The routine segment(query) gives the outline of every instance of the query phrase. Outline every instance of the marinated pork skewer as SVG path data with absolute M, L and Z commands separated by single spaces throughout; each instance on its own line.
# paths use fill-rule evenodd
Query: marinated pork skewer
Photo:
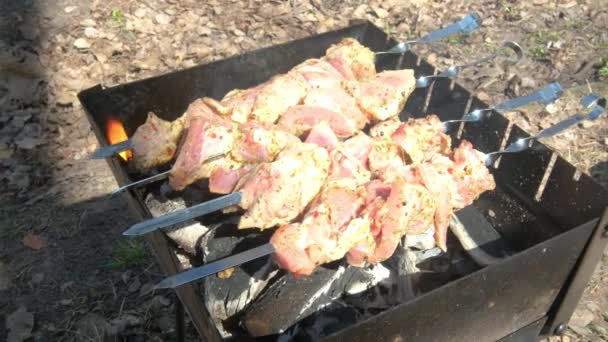
M 358 205 L 356 199 L 356 189 L 345 198 L 343 193 L 333 201 L 334 210 L 323 210 L 324 204 L 313 206 L 302 222 L 281 227 L 274 234 L 271 242 L 249 251 L 232 256 L 167 278 L 157 285 L 157 288 L 175 287 L 220 271 L 224 268 L 233 267 L 258 257 L 274 253 L 282 266 L 292 272 L 303 274 L 310 274 L 318 264 L 340 259 L 348 253 L 348 263 L 359 265 L 366 260 L 370 262 L 380 262 L 389 257 L 393 252 L 403 234 L 424 231 L 433 220 L 435 208 L 430 194 L 426 186 L 407 176 L 396 179 L 387 191 L 386 186 L 369 183 L 367 187 L 359 188 L 361 196 L 371 198 L 368 204 Z M 454 152 L 454 159 L 466 158 L 454 164 L 450 162 L 446 165 L 456 165 L 457 170 L 479 169 L 483 174 L 457 174 L 448 178 L 464 177 L 464 181 L 458 188 L 463 196 L 453 199 L 461 206 L 466 206 L 483 191 L 493 188 L 493 181 L 480 158 L 481 153 L 473 150 L 467 142 Z M 366 251 L 360 247 L 362 243 L 372 245 L 366 256 Z M 445 166 L 440 163 L 435 166 L 442 170 Z M 386 193 L 378 197 L 378 191 Z M 332 216 L 325 216 L 336 212 L 340 213 Z M 452 215 L 449 210 L 443 215 Z M 354 195 L 351 200 L 344 200 Z
M 392 178 L 401 171 L 400 167 L 404 162 L 400 156 L 406 155 L 409 163 L 416 164 L 423 163 L 428 157 L 437 153 L 447 155 L 451 144 L 449 136 L 442 133 L 446 130 L 443 124 L 437 116 L 431 115 L 423 119 L 409 120 L 403 123 L 398 120 L 381 122 L 370 130 L 370 136 L 374 138 L 373 147 L 369 153 L 369 163 L 372 173 L 386 180 Z M 237 203 L 242 199 L 240 193 L 232 193 L 215 200 L 207 206 L 204 202 L 189 208 L 187 217 L 178 212 L 172 213 L 136 224 L 125 231 L 124 235 L 140 235 L 175 224 L 186 218 L 194 218 L 196 214 L 200 216 L 222 209 L 218 206 L 224 202 L 227 207 Z M 533 102 L 547 103 L 556 100 L 561 94 L 561 87 L 557 84 L 552 84 L 529 95 L 507 101 L 497 106 L 499 108 L 514 108 Z
M 220 101 L 206 98 L 207 105 L 236 122 L 243 123 L 248 121 L 267 122 L 275 122 L 284 111 L 291 106 L 299 104 L 311 88 L 323 88 L 333 86 L 339 86 L 342 80 L 358 80 L 370 78 L 375 75 L 374 55 L 372 51 L 358 43 L 355 39 L 347 38 L 337 44 L 332 45 L 321 59 L 311 59 L 302 63 L 286 74 L 278 75 L 263 83 L 248 89 L 233 89 Z M 137 162 L 136 168 L 143 170 L 159 165 L 173 159 L 174 150 L 187 123 L 187 112 L 177 120 L 170 122 L 161 119 L 151 112 L 145 124 L 140 127 L 130 139 L 119 144 L 101 148 L 92 154 L 90 158 L 104 158 L 128 149 L 134 149 L 135 155 L 147 152 L 152 153 L 149 157 L 139 156 L 146 162 Z M 150 146 L 162 151 L 148 151 Z M 164 152 L 161 147 L 166 144 L 169 148 Z
M 258 93 L 264 91 L 260 88 L 281 88 L 302 81 L 292 78 L 291 83 L 276 77 L 269 81 L 272 87 L 257 86 L 247 90 L 235 90 L 226 95 L 223 103 L 218 103 L 222 109 L 238 122 L 244 122 L 249 115 L 247 108 L 252 109 L 251 115 L 256 118 L 261 111 L 254 108 Z M 481 19 L 477 13 L 471 13 L 456 23 L 430 33 L 416 41 L 402 42 L 386 52 L 378 52 L 374 54 L 401 54 L 407 51 L 410 45 L 436 41 L 457 33 L 468 34 L 480 27 Z M 360 79 L 369 75 L 369 67 L 358 68 L 356 64 L 352 69 L 346 64 L 353 61 L 343 57 L 350 55 L 342 52 L 339 44 L 329 49 L 325 57 L 326 61 L 333 67 L 329 69 L 330 73 L 336 70 L 343 76 L 349 79 L 353 77 Z M 91 154 L 89 158 L 105 158 L 126 150 L 138 147 L 142 142 L 137 131 L 133 138 L 117 144 L 101 148 Z M 183 128 L 183 120 L 175 122 L 164 121 L 151 113 L 148 120 L 153 129 L 159 127 L 168 132 L 176 132 L 180 133 Z M 373 64 L 373 54 L 367 53 L 349 54 L 357 58 L 362 57 Z M 172 157 L 172 153 L 165 153 L 156 158 L 150 160 L 169 161 Z M 151 164 L 144 162 L 137 162 L 138 168 L 150 168 Z M 246 105 L 235 108 L 231 108 L 230 104 L 235 102 Z M 318 75 L 319 70 L 329 71 L 327 67 L 312 71 Z M 177 145 L 179 137 L 170 142 L 170 145 Z M 299 91 L 288 94 L 297 99 Z M 262 98 L 268 99 L 273 97 L 262 96 Z M 302 65 L 310 64 L 306 62 Z M 318 82 L 314 86 L 319 86 Z M 349 42 L 347 46 L 353 43 Z M 143 142 L 144 146 L 148 145 Z M 141 152 L 137 151 L 136 155 Z
M 312 118 L 305 113 L 297 113 L 303 109 L 298 106 L 281 120 L 279 121 L 282 127 L 291 127 L 291 131 L 297 134 L 301 134 L 303 130 L 310 130 L 313 125 L 319 120 L 325 120 L 334 123 L 332 128 L 338 132 L 348 136 L 354 134 L 349 130 L 350 121 L 345 120 L 343 115 L 339 115 L 340 112 L 345 112 L 356 113 L 357 107 L 347 101 L 340 101 L 340 97 L 327 98 L 328 94 L 318 93 L 313 90 L 306 99 L 307 103 L 323 105 L 335 110 L 324 115 L 316 115 Z M 490 108 L 482 109 L 477 109 L 463 116 L 463 119 L 444 121 L 446 131 L 449 124 L 459 122 L 471 122 L 480 120 L 485 116 L 482 114 L 492 111 L 509 111 L 526 105 L 533 102 L 545 105 L 554 101 L 561 96 L 563 92 L 559 83 L 553 83 L 537 91 L 524 96 L 505 101 Z M 114 194 L 124 191 L 130 188 L 142 186 L 157 181 L 165 179 L 169 176 L 170 172 L 169 171 L 152 176 L 121 187 L 111 193 Z M 401 121 L 388 119 L 371 128 L 372 136 L 375 136 L 375 131 L 382 130 L 382 134 L 388 134 L 390 127 L 394 128 L 390 133 L 392 134 L 401 123 Z M 222 156 L 227 151 L 223 151 L 211 156 L 210 158 Z M 321 109 L 321 113 L 325 113 L 326 109 Z
M 237 266 L 263 256 L 275 253 L 280 253 L 279 241 L 273 236 L 274 243 L 265 244 L 243 253 L 239 253 L 223 259 L 209 263 L 203 266 L 191 269 L 185 272 L 166 278 L 155 286 L 158 288 L 172 288 L 209 276 L 227 268 Z M 592 109 L 585 115 L 577 114 L 560 122 L 553 126 L 546 129 L 542 132 L 529 139 L 536 139 L 551 136 L 559 133 L 577 123 L 584 120 L 596 120 L 606 109 L 606 102 L 604 98 L 594 94 L 590 94 L 581 100 L 581 104 L 586 107 Z M 465 181 L 459 188 L 467 194 L 461 205 L 466 205 L 480 193 L 475 185 Z M 286 263 L 279 255 L 278 260 L 285 266 L 293 268 L 293 263 Z M 493 153 L 482 156 L 478 155 L 478 160 L 483 161 Z M 512 144 L 522 145 L 519 140 Z M 471 179 L 480 179 L 474 175 Z M 521 146 L 516 149 L 521 152 Z M 284 258 L 289 258 L 286 253 Z M 462 158 L 462 155 L 454 159 Z M 507 153 L 516 152 L 514 150 Z M 466 166 L 463 170 L 467 170 Z
M 482 20 L 478 13 L 474 12 L 468 14 L 459 21 L 440 29 L 434 31 L 426 35 L 415 40 L 412 40 L 399 43 L 390 49 L 382 52 L 376 52 L 376 55 L 389 54 L 402 54 L 408 51 L 412 45 L 423 44 L 440 40 L 455 34 L 469 34 L 477 29 L 481 26 Z
M 449 150 L 449 137 L 443 134 L 443 127 L 437 116 L 430 116 L 423 119 L 410 120 L 418 124 L 405 123 L 400 131 L 407 137 L 403 139 L 404 143 L 400 146 L 390 143 L 391 149 L 390 154 L 384 150 L 385 141 L 373 142 L 373 149 L 371 142 L 369 147 L 364 147 L 361 143 L 365 144 L 360 137 L 365 136 L 361 134 L 346 141 L 342 144 L 346 146 L 352 143 L 358 148 L 358 152 L 348 153 L 352 155 L 369 154 L 369 163 L 373 173 L 389 173 L 387 158 L 393 158 L 392 164 L 397 164 L 395 168 L 390 168 L 396 172 L 398 166 L 405 163 L 401 156 L 404 153 L 410 155 L 418 155 L 426 152 L 445 151 Z M 135 224 L 122 234 L 127 235 L 140 235 L 178 223 L 188 219 L 204 215 L 219 210 L 219 204 L 226 202 L 226 206 L 230 206 L 242 200 L 242 192 L 235 192 L 212 200 L 207 206 L 207 202 L 195 205 L 186 209 L 168 214 Z M 416 137 L 416 131 L 426 131 L 421 140 L 413 141 L 409 137 Z M 255 170 L 248 174 L 252 178 L 258 177 Z M 428 143 L 435 134 L 439 137 L 432 143 Z M 271 227 L 267 223 L 261 222 L 265 226 Z M 356 168 L 356 165 L 349 165 L 350 168 Z M 334 134 L 332 130 L 328 130 L 330 135 Z M 417 160 L 416 158 L 410 157 L 410 160 Z M 317 145 L 323 144 L 315 141 Z M 327 140 L 332 138 L 322 137 Z M 368 164 L 366 156 L 365 164 Z M 402 152 L 397 149 L 402 148 Z

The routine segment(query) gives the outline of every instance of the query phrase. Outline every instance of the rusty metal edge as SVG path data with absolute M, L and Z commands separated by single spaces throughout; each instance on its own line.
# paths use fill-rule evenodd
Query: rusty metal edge
M 554 304 L 555 313 L 549 315 L 549 319 L 543 330 L 543 334 L 550 335 L 560 335 L 565 332 L 568 323 L 577 306 L 588 283 L 591 278 L 596 267 L 603 254 L 604 249 L 608 243 L 608 207 L 606 207 L 592 234 L 588 243 L 581 254 L 581 256 L 570 277 L 570 279 L 563 288 L 563 293 L 558 298 Z
M 221 342 L 222 339 L 214 324 L 210 321 L 210 316 L 196 292 L 195 288 L 191 284 L 187 284 L 175 289 L 177 295 L 184 307 L 200 336 L 204 338 L 207 342 Z M 168 247 L 168 243 L 165 236 L 160 231 L 145 235 L 145 238 L 151 248 L 153 253 L 163 272 L 168 275 L 175 274 L 181 272 L 181 265 L 176 256 Z M 140 220 L 148 219 L 152 217 L 151 213 L 142 205 L 143 201 L 134 193 L 129 190 L 128 195 L 124 195 L 132 212 L 136 214 Z M 130 181 L 122 168 L 115 157 L 105 159 L 116 178 L 120 186 L 127 185 Z M 84 103 L 84 97 L 89 96 L 89 94 L 100 91 L 102 88 L 98 85 L 80 92 L 78 97 L 89 120 L 93 124 L 92 115 Z M 105 142 L 106 138 L 102 136 L 97 136 L 98 140 Z M 99 128 L 94 132 L 101 132 Z

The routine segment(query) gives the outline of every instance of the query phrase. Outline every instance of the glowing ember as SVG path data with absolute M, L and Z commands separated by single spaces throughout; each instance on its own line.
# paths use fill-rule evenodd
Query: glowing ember
M 109 144 L 116 144 L 127 140 L 128 137 L 124 128 L 123 124 L 119 121 L 115 119 L 110 117 L 107 124 L 106 136 L 108 140 Z M 119 155 L 124 161 L 129 160 L 132 156 L 132 150 L 125 150 L 127 151 L 120 152 Z

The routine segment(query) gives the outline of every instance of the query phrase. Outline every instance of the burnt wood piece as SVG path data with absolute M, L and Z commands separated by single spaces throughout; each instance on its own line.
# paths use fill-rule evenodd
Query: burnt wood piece
M 350 267 L 339 266 L 333 268 L 319 267 L 312 275 L 296 277 L 292 274 L 286 274 L 270 286 L 254 304 L 245 313 L 243 321 L 245 327 L 252 336 L 262 336 L 280 333 L 300 320 L 315 312 L 322 306 L 327 304 L 342 295 L 344 289 L 340 280 L 344 277 L 350 279 L 355 269 Z
M 222 335 L 229 336 L 229 331 L 237 328 L 237 320 L 232 318 L 242 310 L 261 293 L 277 270 L 271 258 L 267 256 L 203 279 L 201 287 L 202 298 Z M 204 259 L 205 263 L 223 258 L 259 245 L 267 241 L 270 237 L 272 230 L 261 232 L 249 229 L 240 230 L 234 225 L 225 224 L 220 226 L 212 231 L 206 239 L 204 250 Z

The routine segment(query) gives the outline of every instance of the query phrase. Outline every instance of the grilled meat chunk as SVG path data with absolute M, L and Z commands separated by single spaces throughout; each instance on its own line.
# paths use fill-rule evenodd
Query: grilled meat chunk
M 444 125 L 436 115 L 429 115 L 424 118 L 416 119 L 410 119 L 403 123 L 392 133 L 391 137 L 392 141 L 400 147 L 406 155 L 410 163 L 416 164 L 420 163 L 436 154 L 448 155 L 450 153 L 451 143 L 450 137 L 444 133 Z
M 362 113 L 353 97 L 340 87 L 333 87 L 331 88 L 313 89 L 309 92 L 304 100 L 305 105 L 322 107 L 331 110 L 335 112 L 344 114 L 355 122 L 357 131 L 363 129 L 369 121 L 367 117 Z
M 391 117 L 391 118 L 380 122 L 371 127 L 369 133 L 370 137 L 374 138 L 383 137 L 389 137 L 404 123 L 397 117 Z
M 325 88 L 335 88 L 341 86 L 341 82 L 345 79 L 343 75 L 330 64 L 324 60 L 316 59 L 310 59 L 293 68 L 292 72 L 302 75 L 308 84 L 312 89 Z
M 422 233 L 430 227 L 433 221 L 435 210 L 435 205 L 432 197 L 429 191 L 423 186 L 416 182 L 415 178 L 404 175 L 398 177 L 392 182 L 390 194 L 381 208 L 372 217 L 375 233 L 375 246 L 374 253 L 366 260 L 371 263 L 375 263 L 383 261 L 387 259 L 391 256 L 402 237 L 407 234 L 418 234 Z
M 176 190 L 180 190 L 199 179 L 209 177 L 210 173 L 205 162 L 209 159 L 225 153 L 232 147 L 236 125 L 229 121 L 224 119 L 218 115 L 207 105 L 201 100 L 197 100 L 190 105 L 188 109 L 189 115 L 186 137 L 170 174 L 169 181 L 172 188 Z
M 298 105 L 289 108 L 285 114 L 280 119 L 278 124 L 285 129 L 294 134 L 300 136 L 306 134 L 316 125 L 324 121 L 328 123 L 334 133 L 339 137 L 349 137 L 355 134 L 357 130 L 357 125 L 355 121 L 343 114 L 320 106 Z
M 281 227 L 276 231 L 271 240 L 276 250 L 275 254 L 280 264 L 289 271 L 301 274 L 310 274 L 318 265 L 342 258 L 353 245 L 361 243 L 361 240 L 369 237 L 369 229 L 364 221 L 355 219 L 363 203 L 362 196 L 357 192 L 361 189 L 351 180 L 330 181 L 315 201 L 301 223 L 288 224 Z
M 240 205 L 246 211 L 240 219 L 239 228 L 247 228 L 256 227 L 263 229 L 287 223 L 296 218 L 317 194 L 320 190 L 327 177 L 329 165 L 329 156 L 326 150 L 313 144 L 304 143 L 293 146 L 281 152 L 275 161 L 271 163 L 262 163 L 255 168 L 236 186 L 243 194 Z
M 352 38 L 346 38 L 339 43 L 331 46 L 326 52 L 324 60 L 329 63 L 347 79 L 352 80 L 369 78 L 375 74 L 375 55 L 371 50 L 361 44 L 356 40 Z
M 315 144 L 326 149 L 329 153 L 338 146 L 339 142 L 338 138 L 332 130 L 327 122 L 323 121 L 313 127 L 306 138 L 305 142 Z
M 275 126 L 252 122 L 240 125 L 238 131 L 235 136 L 233 147 L 230 151 L 232 158 L 236 161 L 244 163 L 255 163 L 272 161 L 278 154 L 282 150 L 286 147 L 301 142 L 298 138 L 287 132 Z
M 150 112 L 144 124 L 139 127 L 131 138 L 132 144 L 133 157 L 130 162 L 133 167 L 137 170 L 145 171 L 165 163 L 173 159 L 184 127 L 184 121 L 187 115 L 185 114 L 176 120 L 170 122 L 159 118 L 154 113 Z
M 390 70 L 381 72 L 372 76 L 368 79 L 353 81 L 344 81 L 343 85 L 348 92 L 355 98 L 360 108 L 371 120 L 376 122 L 386 120 L 399 114 L 402 110 L 408 97 L 412 93 L 415 88 L 415 80 L 413 70 L 407 69 L 405 70 Z
M 454 199 L 453 206 L 458 209 L 463 208 L 471 204 L 481 194 L 486 191 L 494 190 L 496 186 L 493 178 L 485 164 L 485 155 L 479 151 L 475 150 L 470 142 L 463 140 L 459 146 L 454 150 L 453 155 L 454 167 L 453 165 L 452 174 L 456 181 L 457 185 L 457 195 Z

